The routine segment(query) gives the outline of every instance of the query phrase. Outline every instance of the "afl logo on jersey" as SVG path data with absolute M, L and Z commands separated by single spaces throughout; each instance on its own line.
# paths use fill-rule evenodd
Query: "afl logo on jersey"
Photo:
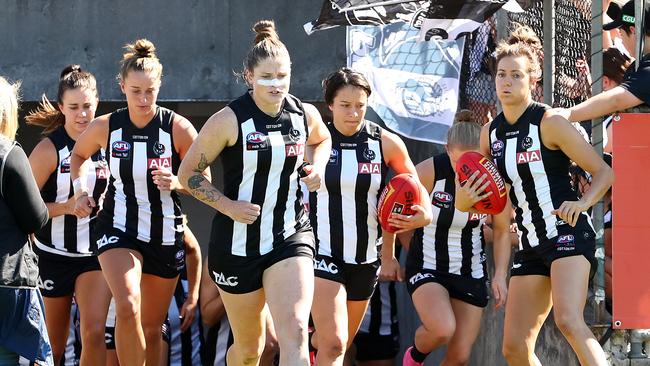
M 123 159 L 127 159 L 130 158 L 131 146 L 131 144 L 125 141 L 116 141 L 112 143 L 111 148 L 111 156 L 115 158 Z
M 249 133 L 246 137 L 246 146 L 247 150 L 252 151 L 266 150 L 269 146 L 268 141 L 268 137 L 262 133 L 256 131 Z
M 300 140 L 301 135 L 300 131 L 291 127 L 289 131 L 289 138 L 293 141 L 295 142 Z
M 452 205 L 454 197 L 449 193 L 442 191 L 437 191 L 433 193 L 433 202 L 432 200 L 433 205 L 442 209 L 448 209 L 452 207 Z
M 68 156 L 61 161 L 60 166 L 60 173 L 70 173 L 70 156 Z
M 497 158 L 502 156 L 504 147 L 504 142 L 500 140 L 497 140 L 492 143 L 491 149 L 491 153 L 494 158 Z
M 528 149 L 532 147 L 533 145 L 533 140 L 530 136 L 526 136 L 522 141 L 521 145 L 523 149 Z
M 375 159 L 376 157 L 376 153 L 372 150 L 367 147 L 366 147 L 363 152 L 363 157 L 368 160 L 371 161 Z
M 153 146 L 153 151 L 156 155 L 160 156 L 160 155 L 164 154 L 165 150 L 165 145 L 161 143 L 158 141 L 156 141 Z
M 339 151 L 335 149 L 332 149 L 330 155 L 329 161 L 328 164 L 333 165 L 338 165 L 339 159 Z

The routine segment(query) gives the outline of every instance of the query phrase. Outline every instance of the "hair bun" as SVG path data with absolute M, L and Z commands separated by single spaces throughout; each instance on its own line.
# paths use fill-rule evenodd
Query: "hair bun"
M 511 45 L 522 43 L 527 45 L 539 52 L 542 50 L 542 45 L 540 40 L 536 33 L 529 27 L 521 24 L 516 24 L 515 29 L 511 33 L 506 42 Z
M 254 44 L 260 43 L 262 41 L 268 38 L 271 39 L 279 39 L 276 29 L 275 24 L 273 20 L 260 20 L 254 24 L 252 29 L 256 34 L 254 41 Z
M 132 54 L 138 58 L 155 58 L 156 56 L 155 52 L 156 48 L 152 42 L 144 38 L 136 40 L 133 44 L 126 45 L 127 52 Z
M 453 123 L 475 123 L 472 118 L 472 113 L 470 110 L 466 109 L 462 109 L 455 114 L 454 121 Z
M 63 79 L 70 74 L 76 72 L 81 72 L 82 70 L 82 68 L 77 64 L 70 64 L 64 68 L 60 74 L 60 79 Z

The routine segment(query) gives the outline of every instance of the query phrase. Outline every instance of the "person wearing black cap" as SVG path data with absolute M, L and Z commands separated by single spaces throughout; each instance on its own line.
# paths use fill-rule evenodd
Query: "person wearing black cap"
M 635 9 L 634 0 L 630 0 L 621 8 L 613 1 L 607 13 L 614 20 L 604 25 L 603 30 L 609 30 L 620 28 L 622 41 L 628 52 L 641 63 L 636 71 L 634 65 L 629 67 L 620 85 L 597 95 L 579 104 L 568 109 L 560 109 L 557 111 L 571 122 L 586 121 L 619 111 L 645 104 L 650 106 L 650 4 L 645 4 L 645 20 L 643 28 L 644 43 L 643 54 L 640 58 L 636 56 L 636 38 L 639 33 L 635 28 Z

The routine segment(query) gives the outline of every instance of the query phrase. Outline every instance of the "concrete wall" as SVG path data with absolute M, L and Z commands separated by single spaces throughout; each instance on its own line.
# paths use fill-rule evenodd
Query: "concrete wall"
M 146 37 L 155 43 L 164 68 L 165 77 L 160 95 L 161 100 L 209 100 L 224 101 L 240 95 L 246 87 L 233 76 L 233 71 L 240 71 L 243 58 L 253 39 L 251 25 L 258 19 L 275 19 L 281 39 L 287 44 L 293 63 L 292 92 L 305 100 L 321 100 L 320 80 L 329 72 L 345 64 L 345 28 L 334 29 L 307 36 L 301 26 L 319 15 L 321 1 L 266 0 L 139 0 L 135 1 L 115 0 L 3 0 L 0 15 L 0 53 L 2 57 L 0 73 L 14 80 L 23 80 L 23 100 L 39 100 L 43 91 L 54 98 L 59 73 L 64 66 L 76 62 L 97 75 L 102 100 L 123 100 L 115 80 L 122 53 L 122 45 L 141 37 Z

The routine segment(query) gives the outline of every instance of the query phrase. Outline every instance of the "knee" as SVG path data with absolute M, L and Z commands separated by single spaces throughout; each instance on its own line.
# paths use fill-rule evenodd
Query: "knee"
M 436 324 L 435 326 L 427 327 L 425 328 L 428 334 L 428 338 L 432 344 L 437 345 L 441 345 L 448 344 L 451 340 L 454 334 L 455 330 L 455 325 L 452 321 L 444 324 Z
M 232 347 L 236 352 L 239 358 L 243 365 L 256 365 L 260 358 L 264 349 L 264 344 L 261 342 L 254 342 L 246 344 L 240 343 L 235 342 Z
M 347 343 L 347 336 L 333 332 L 329 334 L 322 334 L 322 337 L 317 330 L 316 334 L 318 338 L 318 352 L 326 354 L 328 359 L 336 359 L 343 355 L 345 351 Z
M 502 353 L 504 357 L 505 357 L 509 364 L 517 364 L 521 360 L 527 360 L 530 353 L 532 353 L 532 350 L 530 350 L 525 342 L 521 340 L 505 339 L 502 346 Z
M 89 346 L 96 347 L 102 347 L 105 343 L 105 326 L 104 322 L 95 322 L 81 326 L 81 333 L 82 343 Z
M 279 322 L 276 329 L 278 340 L 281 344 L 288 343 L 286 346 L 296 347 L 307 342 L 307 335 L 308 323 L 306 319 L 300 319 L 299 317 L 293 316 L 283 323 L 282 322 L 281 326 Z
M 445 356 L 446 364 L 460 366 L 464 366 L 468 365 L 471 352 L 471 347 L 462 347 L 450 347 L 447 352 Z
M 559 311 L 554 312 L 555 323 L 557 327 L 562 333 L 566 337 L 572 337 L 580 332 L 581 329 L 584 325 L 584 321 L 583 317 L 576 314 L 572 314 L 567 312 Z
M 139 294 L 132 294 L 120 299 L 115 299 L 115 306 L 116 318 L 123 320 L 135 320 L 139 314 L 140 310 L 140 298 Z
M 163 341 L 162 340 L 163 335 L 162 330 L 162 324 L 143 324 L 143 332 L 147 343 L 153 342 L 157 342 L 159 340 Z

